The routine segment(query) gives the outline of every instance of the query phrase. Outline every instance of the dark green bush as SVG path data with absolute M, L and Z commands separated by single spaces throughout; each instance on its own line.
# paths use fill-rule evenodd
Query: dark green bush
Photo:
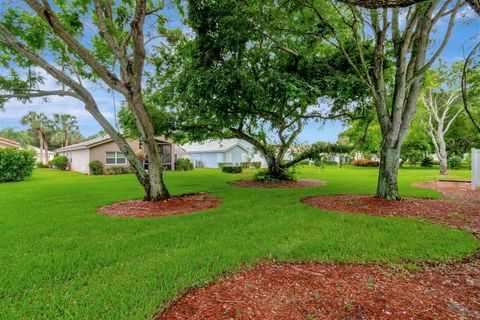
M 90 173 L 93 175 L 100 175 L 104 174 L 104 167 L 102 162 L 97 160 L 95 160 L 89 163 L 89 165 Z
M 266 170 L 260 170 L 254 174 L 253 178 L 258 181 L 270 183 L 279 181 L 281 179 L 279 179 Z M 283 171 L 283 176 L 282 180 L 292 181 L 296 181 L 297 172 L 297 168 L 298 167 L 295 166 L 288 168 Z
M 276 182 L 279 180 L 273 176 L 266 170 L 261 170 L 257 172 L 256 172 L 253 177 L 256 180 L 262 182 Z
M 50 161 L 49 164 L 45 164 L 42 162 L 38 162 L 34 165 L 38 168 L 49 168 L 50 166 Z
M 460 169 L 462 162 L 462 158 L 458 156 L 453 156 L 449 158 L 448 159 L 448 167 L 451 169 Z
M 228 173 L 241 173 L 243 170 L 241 166 L 223 166 L 222 169 L 223 172 Z
M 424 157 L 421 162 L 421 166 L 424 167 L 429 168 L 427 167 L 432 167 L 434 163 L 433 159 L 430 157 Z
M 55 156 L 52 161 L 52 165 L 61 170 L 65 170 L 68 168 L 69 162 L 68 158 L 65 156 Z
M 187 158 L 179 158 L 175 163 L 175 170 L 178 171 L 188 171 L 193 170 L 193 163 Z
M 24 180 L 32 175 L 33 170 L 35 163 L 35 152 L 31 150 L 19 150 L 12 148 L 0 148 L 0 182 L 20 181 Z

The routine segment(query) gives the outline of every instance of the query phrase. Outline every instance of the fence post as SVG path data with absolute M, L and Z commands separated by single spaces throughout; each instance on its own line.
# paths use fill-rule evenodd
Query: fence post
M 478 149 L 472 148 L 472 156 L 471 154 L 472 162 L 471 164 L 472 168 L 471 190 L 476 191 L 480 183 L 480 150 Z

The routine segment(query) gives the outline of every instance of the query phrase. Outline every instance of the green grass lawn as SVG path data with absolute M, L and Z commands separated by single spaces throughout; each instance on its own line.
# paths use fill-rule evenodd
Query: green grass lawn
M 218 170 L 199 169 L 192 172 L 166 173 L 166 182 L 173 194 L 208 190 L 225 202 L 216 209 L 194 214 L 143 219 L 106 217 L 95 214 L 95 208 L 113 202 L 142 197 L 142 192 L 133 175 L 105 176 L 85 176 L 75 173 L 37 169 L 30 181 L 16 183 L 0 184 L 0 319 L 144 319 L 163 309 L 167 303 L 186 288 L 205 284 L 216 279 L 223 273 L 237 272 L 242 266 L 249 266 L 262 259 L 336 261 L 371 261 L 394 262 L 405 260 L 455 260 L 473 253 L 480 243 L 468 233 L 410 219 L 388 218 L 323 212 L 299 203 L 302 197 L 320 194 L 374 193 L 378 170 L 367 168 L 323 168 L 305 167 L 300 176 L 327 180 L 326 187 L 276 190 L 231 187 L 227 182 L 247 176 L 223 174 Z M 437 170 L 405 169 L 400 174 L 401 194 L 422 197 L 440 197 L 435 191 L 408 187 L 411 182 L 435 179 Z M 451 171 L 456 175 L 467 178 L 468 171 Z

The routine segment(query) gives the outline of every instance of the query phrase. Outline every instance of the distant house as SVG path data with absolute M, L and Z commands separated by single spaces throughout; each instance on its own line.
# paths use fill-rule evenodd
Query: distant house
M 194 164 L 195 168 L 218 168 L 220 163 L 230 163 L 234 165 L 240 165 L 241 162 L 252 161 L 259 161 L 263 163 L 263 158 L 259 157 L 253 150 L 253 146 L 245 141 L 240 139 L 226 139 L 222 140 L 213 140 L 196 143 L 191 143 L 180 146 L 187 152 L 189 158 Z
M 120 149 L 110 136 L 103 136 L 61 148 L 56 150 L 57 154 L 66 156 L 69 160 L 70 166 L 70 170 L 80 172 L 86 174 L 90 174 L 89 163 L 96 160 L 102 162 L 105 168 L 112 167 L 128 167 L 129 164 L 125 156 Z M 162 152 L 163 162 L 165 170 L 174 170 L 175 162 L 177 158 L 186 155 L 184 151 L 169 140 L 164 138 L 158 137 L 156 140 Z M 137 139 L 127 139 L 127 142 L 134 152 L 138 153 L 141 149 L 141 142 Z
M 42 156 L 42 150 L 38 147 L 30 145 L 28 145 L 25 149 L 33 150 L 35 152 L 36 156 L 36 162 L 44 162 L 44 151 Z M 48 160 L 46 161 L 49 161 L 53 159 L 55 155 L 55 152 L 51 151 L 48 151 Z
M 21 144 L 17 142 L 1 137 L 0 138 L 0 148 L 6 148 L 8 147 L 17 149 L 21 149 Z

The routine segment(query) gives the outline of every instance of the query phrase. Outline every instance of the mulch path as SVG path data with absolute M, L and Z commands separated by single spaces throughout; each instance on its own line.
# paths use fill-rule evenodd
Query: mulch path
M 98 209 L 99 213 L 112 216 L 133 217 L 157 217 L 162 216 L 184 214 L 214 208 L 223 203 L 219 199 L 208 193 L 197 193 L 193 194 L 186 194 L 172 197 L 164 201 L 150 202 L 139 200 L 132 200 L 116 203 L 102 207 Z
M 445 264 L 418 263 L 419 270 L 408 270 L 408 264 L 393 265 L 330 263 L 290 263 L 264 262 L 253 268 L 204 287 L 191 289 L 177 299 L 162 313 L 154 317 L 155 320 L 206 319 L 257 319 L 268 320 L 278 319 L 291 320 L 304 319 L 308 320 L 319 319 L 480 319 L 480 254 L 468 261 Z M 414 216 L 434 222 L 467 229 L 474 233 L 480 232 L 479 215 L 480 206 L 478 194 L 470 194 L 460 185 L 435 182 L 417 186 L 433 187 L 451 198 L 447 200 L 408 199 L 404 201 L 388 204 L 368 196 L 323 196 L 303 200 L 325 209 L 385 215 Z M 462 219 L 457 215 L 465 215 Z
M 325 185 L 325 181 L 316 179 L 300 179 L 296 181 L 287 181 L 267 182 L 263 182 L 252 179 L 244 179 L 236 181 L 229 183 L 232 185 L 240 187 L 245 187 L 268 188 L 297 188 L 316 187 Z

